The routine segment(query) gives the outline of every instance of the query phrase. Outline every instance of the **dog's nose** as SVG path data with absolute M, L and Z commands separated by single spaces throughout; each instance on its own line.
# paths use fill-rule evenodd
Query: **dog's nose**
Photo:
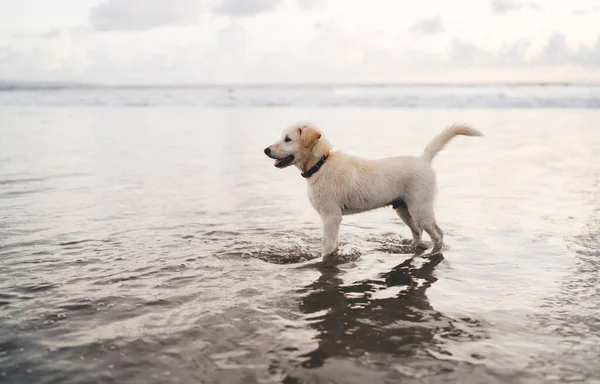
M 270 155 L 271 151 L 271 150 L 268 146 L 264 151 L 264 152 L 266 155 Z

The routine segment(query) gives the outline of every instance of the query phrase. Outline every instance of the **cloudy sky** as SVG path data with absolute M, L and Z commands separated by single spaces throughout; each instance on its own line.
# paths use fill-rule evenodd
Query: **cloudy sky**
M 409 82 L 600 81 L 600 0 L 594 0 L 273 0 L 0 0 L 0 80 L 74 81 L 108 83 L 320 83 L 361 82 Z

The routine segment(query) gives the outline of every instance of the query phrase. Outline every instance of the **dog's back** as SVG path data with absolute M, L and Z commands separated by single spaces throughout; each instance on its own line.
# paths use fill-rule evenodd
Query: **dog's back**
M 392 202 L 403 198 L 413 188 L 413 184 L 435 184 L 435 175 L 429 163 L 420 157 L 408 156 L 393 157 L 374 160 L 366 159 L 337 152 L 330 154 L 329 165 L 322 170 L 322 177 L 327 183 L 323 186 L 313 186 L 320 191 L 315 191 L 320 196 L 327 196 L 340 202 L 344 214 L 352 214 L 392 205 Z

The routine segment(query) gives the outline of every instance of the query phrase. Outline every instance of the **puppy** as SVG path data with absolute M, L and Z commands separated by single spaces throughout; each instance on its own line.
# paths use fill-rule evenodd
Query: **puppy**
M 294 165 L 301 170 L 308 183 L 308 194 L 311 204 L 321 217 L 323 225 L 323 239 L 322 254 L 324 258 L 337 252 L 339 228 L 343 215 L 354 214 L 387 206 L 391 206 L 412 232 L 412 247 L 419 249 L 427 248 L 421 240 L 423 229 L 432 240 L 434 251 L 439 251 L 443 243 L 443 232 L 437 224 L 434 213 L 434 201 L 436 190 L 436 177 L 431 165 L 433 159 L 456 135 L 473 136 L 483 136 L 481 132 L 466 125 L 456 124 L 445 129 L 428 144 L 420 157 L 409 156 L 393 157 L 373 160 L 365 159 L 332 150 L 332 146 L 317 128 L 308 124 L 295 126 L 285 131 L 280 140 L 263 150 L 267 156 L 274 159 L 276 168 L 283 168 Z

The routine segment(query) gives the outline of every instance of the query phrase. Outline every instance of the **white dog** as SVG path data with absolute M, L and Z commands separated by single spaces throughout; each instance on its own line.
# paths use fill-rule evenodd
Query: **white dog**
M 482 133 L 466 125 L 453 125 L 444 130 L 429 143 L 420 157 L 407 156 L 386 158 L 374 160 L 360 158 L 332 150 L 332 146 L 315 127 L 307 124 L 293 127 L 284 132 L 281 139 L 264 150 L 265 154 L 275 160 L 275 166 L 279 168 L 295 165 L 301 170 L 308 183 L 308 194 L 311 204 L 320 215 L 323 223 L 323 239 L 322 256 L 326 257 L 335 253 L 338 247 L 338 234 L 343 215 L 353 214 L 391 205 L 411 231 L 413 239 L 411 245 L 415 248 L 426 248 L 421 239 L 423 230 L 431 237 L 434 251 L 440 250 L 443 243 L 443 233 L 436 222 L 433 208 L 436 189 L 436 177 L 431 165 L 432 160 L 455 135 L 482 136 Z

